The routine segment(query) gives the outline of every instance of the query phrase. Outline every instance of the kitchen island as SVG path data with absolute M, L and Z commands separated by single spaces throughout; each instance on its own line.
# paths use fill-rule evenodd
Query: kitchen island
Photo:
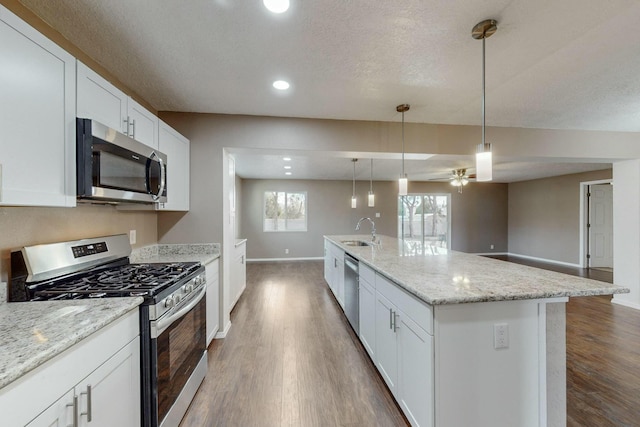
M 431 426 L 561 426 L 566 424 L 565 304 L 569 297 L 623 293 L 628 289 L 610 284 L 467 254 L 379 235 L 378 245 L 356 246 L 360 241 L 370 241 L 372 237 L 361 235 L 325 236 L 325 276 L 338 301 L 344 306 L 344 283 L 340 283 L 340 257 L 347 253 L 359 260 L 359 336 L 366 350 L 412 425 Z

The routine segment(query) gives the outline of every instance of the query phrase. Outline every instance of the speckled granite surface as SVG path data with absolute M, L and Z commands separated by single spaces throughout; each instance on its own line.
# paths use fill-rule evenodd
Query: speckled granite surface
M 220 257 L 220 245 L 217 243 L 209 244 L 172 244 L 154 245 L 133 249 L 130 259 L 131 263 L 175 262 L 185 262 L 198 261 L 205 265 Z
M 370 240 L 370 235 L 324 236 L 343 249 L 427 303 L 433 305 L 510 300 L 565 297 L 627 293 L 628 289 L 607 283 L 568 275 L 474 255 L 428 246 L 412 245 L 399 239 L 379 235 L 382 243 L 378 246 L 368 246 L 360 247 L 343 245 L 340 241 L 353 240 Z
M 47 301 L 0 304 L 0 389 L 31 370 L 39 366 L 128 312 L 138 307 L 144 300 L 139 297 L 133 298 L 113 298 L 93 300 Z

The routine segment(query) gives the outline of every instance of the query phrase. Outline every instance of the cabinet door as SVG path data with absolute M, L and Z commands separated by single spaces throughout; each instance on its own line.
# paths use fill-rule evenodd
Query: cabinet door
M 398 322 L 397 333 L 398 357 L 398 400 L 403 411 L 413 426 L 429 427 L 434 425 L 434 400 L 433 349 L 433 337 L 424 330 L 404 313 L 400 311 L 396 321 Z
M 139 337 L 137 337 L 124 347 L 91 374 L 76 387 L 76 394 L 79 398 L 79 425 L 95 427 L 130 426 L 139 425 L 141 416 L 140 411 L 140 344 Z
M 159 120 L 156 116 L 130 97 L 128 99 L 128 114 L 129 136 L 142 143 L 155 149 L 158 149 L 158 136 Z
M 128 98 L 126 94 L 81 62 L 77 60 L 77 116 L 81 118 L 87 118 L 95 120 L 111 128 L 123 133 L 127 134 L 127 108 Z
M 360 275 L 359 286 L 359 327 L 360 339 L 372 360 L 375 360 L 375 340 L 376 326 L 375 309 L 376 305 L 375 296 L 375 291 L 369 283 Z
M 344 311 L 345 304 L 344 300 L 345 300 L 344 296 L 345 292 L 344 287 L 344 257 L 339 257 L 341 258 L 337 258 L 336 281 L 336 297 L 340 305 Z
M 159 150 L 163 153 L 167 155 L 167 186 L 168 202 L 159 204 L 159 210 L 182 211 L 188 211 L 190 198 L 190 141 L 165 123 L 160 120 L 159 127 Z
M 332 287 L 331 283 L 332 277 L 333 259 L 331 251 L 330 245 L 325 239 L 324 252 L 324 278 L 331 289 Z
M 396 334 L 393 328 L 394 316 L 396 309 L 392 303 L 380 293 L 376 291 L 375 298 L 375 327 L 376 355 L 375 362 L 377 367 L 383 378 L 394 395 L 397 396 L 397 351 Z
M 0 5 L 0 97 L 0 128 L 2 135 L 0 139 L 0 205 L 27 206 L 75 206 L 76 195 L 75 174 L 75 59 L 65 51 Z
M 74 396 L 74 391 L 70 390 L 57 401 L 40 414 L 25 426 L 30 427 L 65 427 L 73 425 L 73 418 L 74 410 L 73 406 Z
M 205 266 L 206 270 L 207 285 L 206 302 L 206 316 L 207 318 L 206 325 L 207 347 L 210 343 L 219 329 L 219 262 L 217 259 Z

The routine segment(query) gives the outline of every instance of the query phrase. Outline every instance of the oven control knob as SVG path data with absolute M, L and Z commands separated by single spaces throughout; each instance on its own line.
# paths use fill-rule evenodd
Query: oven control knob
M 171 295 L 165 299 L 164 304 L 165 308 L 171 308 L 176 305 L 174 304 L 176 303 Z
M 180 295 L 177 295 L 177 294 L 173 296 L 173 297 L 174 304 L 172 305 L 175 305 L 179 303 L 181 299 Z

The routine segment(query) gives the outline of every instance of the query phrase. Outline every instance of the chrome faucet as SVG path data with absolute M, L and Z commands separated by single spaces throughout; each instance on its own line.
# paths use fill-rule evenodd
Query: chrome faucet
M 368 220 L 371 224 L 372 232 L 371 230 L 372 238 L 372 242 L 376 242 L 376 233 L 375 224 L 373 220 L 371 218 L 367 217 L 362 217 L 358 222 L 355 229 L 356 231 L 360 230 L 361 221 Z

